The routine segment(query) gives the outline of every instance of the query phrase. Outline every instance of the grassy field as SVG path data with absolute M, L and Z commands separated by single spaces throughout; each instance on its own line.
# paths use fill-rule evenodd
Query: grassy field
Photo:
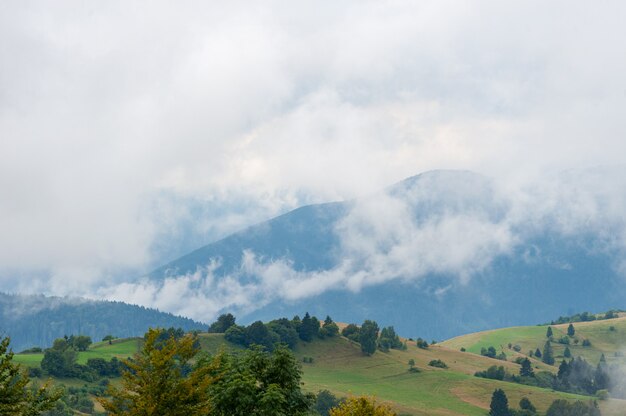
M 313 393 L 326 388 L 339 396 L 358 395 L 374 395 L 380 401 L 388 402 L 401 414 L 420 416 L 486 415 L 492 392 L 501 387 L 506 393 L 514 409 L 522 397 L 528 397 L 543 413 L 554 399 L 560 398 L 585 400 L 589 398 L 511 383 L 473 377 L 474 373 L 495 364 L 502 365 L 515 375 L 520 366 L 512 362 L 515 356 L 525 354 L 531 349 L 543 348 L 547 326 L 531 326 L 499 329 L 461 336 L 432 346 L 425 350 L 417 348 L 414 342 L 408 340 L 408 349 L 404 351 L 377 352 L 371 357 L 362 355 L 359 345 L 342 337 L 299 344 L 294 353 L 301 363 L 304 357 L 313 357 L 313 363 L 302 363 L 304 389 Z M 575 324 L 577 338 L 591 340 L 591 347 L 570 346 L 573 356 L 581 355 L 594 364 L 603 352 L 610 363 L 624 360 L 614 355 L 626 341 L 626 317 L 612 320 Z M 83 364 L 90 358 L 124 358 L 131 356 L 141 348 L 141 338 L 93 344 L 88 351 L 79 353 L 78 361 Z M 217 353 L 220 349 L 235 350 L 242 348 L 229 343 L 219 334 L 200 334 L 199 341 L 203 350 Z M 623 415 L 626 402 L 617 400 L 601 401 L 603 416 Z M 506 352 L 509 361 L 500 361 L 480 356 L 480 348 L 491 346 Z M 43 354 L 15 354 L 15 361 L 28 366 L 38 366 Z M 442 359 L 450 368 L 442 369 L 427 366 L 432 359 Z M 567 325 L 555 325 L 553 329 L 555 339 L 567 333 Z M 555 367 L 533 360 L 535 368 L 557 371 Z M 81 386 L 86 383 L 76 380 L 55 380 L 68 385 Z M 409 359 L 414 360 L 419 372 L 409 372 Z M 523 347 L 520 354 L 507 347 L 509 343 Z M 562 354 L 563 347 L 554 343 L 556 355 Z M 468 351 L 460 352 L 462 346 Z

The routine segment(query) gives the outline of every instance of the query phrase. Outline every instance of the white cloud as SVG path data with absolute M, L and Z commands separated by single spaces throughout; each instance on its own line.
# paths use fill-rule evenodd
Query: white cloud
M 164 261 L 185 240 L 201 243 L 301 204 L 365 195 L 404 177 L 435 168 L 471 169 L 508 181 L 528 182 L 528 175 L 544 176 L 546 171 L 623 162 L 626 127 L 622 112 L 626 99 L 626 56 L 622 51 L 624 3 L 609 2 L 589 8 L 585 2 L 388 2 L 230 3 L 226 4 L 150 2 L 58 3 L 5 1 L 0 8 L 0 198 L 0 261 L 3 277 L 20 276 L 30 286 L 28 276 L 42 276 L 41 285 L 80 287 L 135 276 Z M 419 232 L 437 236 L 443 245 L 454 233 L 472 233 L 467 246 L 450 246 L 457 263 L 481 269 L 489 259 L 471 262 L 469 252 L 506 251 L 513 242 L 506 225 L 453 217 L 419 227 Z M 417 249 L 418 234 L 401 236 L 413 244 L 398 246 L 392 254 L 400 261 L 406 248 Z M 561 196 L 576 198 L 576 218 L 595 208 L 573 194 Z M 482 227 L 499 237 L 493 242 L 481 235 Z M 204 208 L 196 210 L 177 206 L 191 202 Z M 197 219 L 199 228 L 186 226 Z

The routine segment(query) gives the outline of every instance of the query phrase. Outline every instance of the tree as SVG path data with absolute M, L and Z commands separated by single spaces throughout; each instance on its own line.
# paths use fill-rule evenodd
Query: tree
M 297 329 L 300 338 L 304 341 L 308 342 L 312 341 L 313 337 L 318 335 L 319 329 L 319 322 L 316 318 L 314 321 L 307 311 L 304 317 L 301 322 L 300 326 Z
M 565 347 L 564 354 L 562 355 L 566 358 L 571 358 L 571 352 L 569 348 L 570 347 Z
M 575 334 L 575 329 L 573 325 L 573 324 L 570 323 L 567 329 L 567 334 L 569 337 L 573 337 Z
M 339 328 L 335 322 L 329 317 L 331 316 L 327 316 L 325 320 L 321 330 L 320 329 L 320 334 L 322 334 L 322 332 L 325 337 L 333 337 L 337 336 L 339 332 Z
M 69 345 L 79 351 L 86 351 L 88 348 L 92 343 L 92 341 L 91 337 L 82 335 L 74 336 L 73 334 L 67 341 Z
M 45 350 L 43 358 L 40 365 L 42 369 L 52 376 L 59 377 L 71 377 L 76 375 L 76 363 L 78 354 L 75 348 L 65 338 L 60 338 L 55 340 L 52 347 Z
M 27 373 L 22 371 L 20 367 L 12 362 L 14 354 L 9 348 L 10 338 L 7 337 L 0 340 L 0 415 L 7 416 L 20 416 L 24 415 L 31 416 L 39 415 L 42 412 L 53 408 L 58 400 L 62 395 L 63 391 L 59 389 L 51 390 L 47 384 L 37 388 L 27 388 L 30 381 Z
M 369 320 L 365 320 L 361 327 L 360 332 L 359 341 L 361 345 L 361 351 L 368 355 L 372 355 L 376 351 L 379 328 L 376 322 Z
M 228 314 L 223 314 L 219 316 L 217 320 L 213 323 L 212 323 L 208 329 L 208 333 L 224 333 L 231 327 L 235 324 L 236 318 L 230 313 L 226 313 Z
M 375 398 L 363 397 L 351 397 L 338 407 L 330 410 L 330 416 L 396 416 L 396 413 L 391 410 L 388 406 L 377 404 Z
M 219 366 L 212 375 L 217 379 L 210 387 L 210 400 L 212 405 L 211 416 L 260 416 L 283 415 L 304 416 L 308 411 L 314 399 L 313 395 L 303 393 L 300 388 L 301 384 L 301 370 L 294 356 L 289 349 L 283 346 L 279 346 L 272 352 L 265 351 L 259 347 L 252 348 L 240 355 L 224 355 Z
M 508 405 L 508 399 L 504 391 L 500 389 L 496 389 L 493 393 L 490 405 L 490 409 L 489 416 L 510 416 L 510 411 Z
M 534 353 L 535 357 L 540 358 L 542 357 L 542 354 L 538 347 Z
M 109 414 L 131 416 L 156 416 L 160 415 L 177 416 L 203 416 L 209 413 L 210 409 L 208 391 L 209 386 L 215 381 L 211 374 L 219 361 L 219 355 L 211 362 L 203 362 L 190 370 L 190 361 L 200 350 L 193 335 L 186 335 L 181 338 L 170 337 L 163 341 L 159 340 L 165 330 L 160 329 L 151 329 L 146 333 L 142 350 L 131 359 L 123 361 L 128 369 L 122 373 L 122 388 L 110 387 L 108 391 L 110 399 L 98 398 L 98 400 Z
M 341 332 L 341 334 L 345 337 L 353 341 L 358 342 L 359 342 L 360 335 L 360 331 L 359 327 L 355 324 L 348 324 Z
M 591 402 L 588 404 L 578 401 L 571 403 L 563 399 L 559 399 L 554 401 L 548 409 L 546 416 L 600 416 L 601 414 L 596 402 Z
M 520 376 L 527 377 L 533 377 L 534 375 L 530 360 L 528 358 L 524 358 L 521 363 L 520 374 Z
M 546 334 L 546 337 L 549 338 L 553 336 L 553 331 L 551 327 L 549 326 L 548 326 Z
M 536 408 L 528 398 L 524 397 L 519 401 L 519 406 L 521 410 L 525 410 L 531 413 L 535 413 L 536 412 Z
M 327 390 L 323 390 L 318 392 L 315 403 L 313 406 L 313 409 L 322 416 L 329 416 L 331 409 L 339 406 L 343 401 L 339 399 L 333 394 Z
M 408 360 L 409 369 L 410 371 L 414 370 L 415 364 L 415 360 L 412 358 Z
M 543 350 L 542 357 L 541 356 L 543 362 L 549 365 L 553 365 L 555 361 L 554 358 L 553 353 L 553 349 L 550 343 L 550 341 L 546 341 L 545 345 Z

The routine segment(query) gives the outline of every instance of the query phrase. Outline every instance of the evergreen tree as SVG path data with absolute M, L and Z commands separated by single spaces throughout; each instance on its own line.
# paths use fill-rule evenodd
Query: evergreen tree
M 378 338 L 379 328 L 376 322 L 370 320 L 366 320 L 362 325 L 360 329 L 359 340 L 361 345 L 361 349 L 364 353 L 368 355 L 372 355 L 376 351 Z
M 554 358 L 553 353 L 553 349 L 550 343 L 550 341 L 546 341 L 543 351 L 542 356 L 542 361 L 547 364 L 549 365 L 553 365 L 555 361 Z
M 307 311 L 300 325 L 297 329 L 300 339 L 304 341 L 308 342 L 312 341 L 313 337 L 317 335 L 317 331 L 319 331 L 319 323 L 316 318 L 314 322 L 312 318 Z M 317 322 L 317 329 L 315 327 Z
M 335 322 L 329 317 L 331 316 L 327 316 L 323 323 L 322 328 L 319 333 L 323 333 L 324 337 L 333 337 L 337 336 L 339 332 L 339 328 Z
M 38 388 L 27 388 L 30 381 L 27 373 L 22 371 L 20 367 L 12 362 L 14 354 L 9 348 L 10 340 L 8 337 L 0 340 L 0 415 L 7 416 L 38 415 L 47 410 L 52 409 L 63 393 L 60 389 L 52 390 L 47 384 Z
M 538 347 L 537 349 L 536 349 L 534 354 L 536 358 L 541 358 L 542 356 L 542 354 Z
M 573 325 L 573 324 L 570 323 L 567 329 L 567 335 L 571 337 L 573 337 L 575 334 L 575 329 Z
M 570 347 L 565 347 L 564 353 L 564 357 L 567 358 L 571 358 L 571 352 L 569 348 Z
M 489 416 L 510 416 L 510 410 L 508 406 L 508 399 L 504 391 L 500 389 L 496 389 L 493 393 L 490 405 L 490 409 Z
M 526 358 L 521 362 L 520 375 L 520 376 L 527 377 L 533 377 L 534 375 L 533 369 L 530 360 Z
M 546 337 L 549 338 L 553 336 L 553 331 L 551 327 L 549 326 L 548 326 L 546 334 Z

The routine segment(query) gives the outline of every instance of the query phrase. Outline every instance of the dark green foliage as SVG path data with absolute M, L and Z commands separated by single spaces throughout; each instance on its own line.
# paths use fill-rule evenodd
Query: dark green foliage
M 67 343 L 72 347 L 79 351 L 86 351 L 88 348 L 92 343 L 91 337 L 83 335 L 80 335 L 76 336 L 72 335 L 67 339 Z
M 353 341 L 358 342 L 359 342 L 360 338 L 360 329 L 357 325 L 353 324 L 350 324 L 344 328 L 341 332 L 342 335 L 347 338 Z
M 571 358 L 571 352 L 569 348 L 570 347 L 566 347 L 564 351 L 564 355 L 562 355 L 566 358 Z
M 3 332 L 11 335 L 13 348 L 18 351 L 35 346 L 50 346 L 54 340 L 68 334 L 81 334 L 95 340 L 100 340 L 110 333 L 122 338 L 141 336 L 151 327 L 181 327 L 186 331 L 197 329 L 206 329 L 205 325 L 192 320 L 140 306 L 126 304 L 121 302 L 74 300 L 36 295 L 9 295 L 0 293 L 0 320 Z M 25 313 L 8 315 L 7 311 L 17 310 L 17 308 Z
M 208 329 L 208 333 L 224 333 L 231 327 L 235 324 L 236 318 L 230 313 L 220 315 L 216 321 L 212 323 Z
M 55 340 L 52 347 L 45 350 L 41 365 L 42 370 L 51 375 L 57 377 L 73 377 L 77 375 L 76 361 L 78 354 L 77 350 L 71 345 L 68 343 L 67 339 L 62 338 Z
M 280 319 L 271 321 L 267 325 L 269 331 L 273 332 L 278 335 L 280 342 L 286 344 L 289 348 L 293 349 L 297 345 L 299 337 L 297 332 L 294 326 L 293 322 L 286 318 L 282 318 Z
M 505 370 L 503 366 L 496 366 L 494 365 L 489 367 L 486 371 L 480 371 L 473 374 L 477 377 L 499 380 L 504 380 L 506 375 Z
M 246 345 L 246 334 L 245 327 L 240 326 L 236 325 L 233 325 L 226 331 L 224 336 L 226 340 L 235 344 L 240 345 Z
M 390 349 L 403 349 L 404 345 L 400 340 L 398 335 L 396 334 L 393 326 L 389 326 L 382 329 L 380 335 L 379 344 L 379 348 L 383 351 L 387 351 Z
M 491 358 L 497 358 L 497 352 L 495 348 L 496 347 L 490 346 L 487 348 L 481 348 L 481 355 Z
M 428 365 L 434 367 L 446 369 L 449 367 L 443 361 L 439 359 L 434 359 L 436 360 L 431 360 Z
M 224 356 L 219 368 L 215 370 L 216 381 L 209 388 L 213 416 L 225 416 L 305 415 L 314 400 L 312 395 L 304 394 L 300 389 L 301 371 L 292 353 L 286 347 L 278 347 L 274 352 L 270 353 L 257 348 L 249 349 L 241 355 L 232 355 Z
M 569 345 L 570 343 L 570 338 L 567 336 L 563 336 L 557 340 L 558 343 L 564 345 Z
M 311 342 L 315 336 L 317 338 L 320 327 L 319 321 L 315 317 L 311 317 L 307 311 L 300 324 L 296 329 L 300 338 L 301 339 L 306 342 Z
M 549 326 L 547 329 L 546 333 L 546 337 L 549 338 L 553 336 L 553 331 L 551 327 Z
M 343 401 L 343 399 L 340 399 L 327 390 L 322 390 L 318 392 L 313 408 L 319 415 L 324 416 L 329 416 L 331 409 L 340 405 Z
M 504 391 L 500 389 L 496 389 L 493 393 L 490 405 L 490 409 L 489 416 L 510 416 L 510 413 L 508 405 L 508 399 Z
M 570 323 L 567 329 L 567 334 L 569 337 L 573 337 L 575 334 L 575 329 L 573 325 L 573 324 Z
M 429 345 L 427 341 L 422 339 L 423 338 L 418 338 L 416 342 L 417 347 L 421 349 L 427 349 Z
M 562 399 L 554 401 L 549 408 L 545 416 L 600 416 L 601 414 L 596 402 L 592 402 L 586 403 L 579 401 L 572 403 Z
M 542 358 L 542 354 L 540 350 L 538 349 L 540 348 L 537 348 L 534 353 L 534 356 L 537 358 Z
M 264 346 L 271 349 L 275 343 L 279 342 L 279 337 L 274 333 L 270 331 L 264 323 L 260 321 L 256 321 L 246 328 L 245 335 L 246 333 L 246 345 L 259 345 Z
M 595 315 L 588 312 L 583 312 L 581 313 L 570 316 L 560 317 L 556 320 L 550 323 L 555 325 L 558 324 L 570 323 L 583 322 L 594 321 L 597 319 Z M 606 317 L 606 314 L 603 316 Z
M 87 360 L 87 367 L 94 372 L 100 376 L 105 377 L 119 377 L 121 374 L 123 369 L 122 363 L 116 358 L 114 356 L 111 360 L 107 361 L 101 358 L 91 358 Z
M 33 386 L 28 389 L 29 377 L 25 372 L 21 371 L 20 367 L 12 362 L 14 354 L 9 348 L 10 338 L 4 338 L 0 340 L 0 415 L 7 416 L 37 415 L 46 410 L 51 409 L 62 394 L 60 390 L 51 390 L 46 384 L 42 387 Z
M 533 377 L 534 375 L 533 369 L 530 360 L 527 358 L 523 358 L 525 359 L 521 362 L 520 375 L 520 376 L 525 377 Z
M 319 336 L 322 338 L 330 337 L 334 337 L 338 335 L 339 333 L 339 328 L 335 322 L 329 317 L 331 316 L 327 316 L 324 322 L 324 323 L 320 329 Z
M 524 397 L 519 401 L 519 406 L 521 410 L 525 410 L 531 413 L 536 413 L 536 409 L 535 407 L 529 399 L 525 397 Z
M 379 331 L 378 325 L 375 321 L 365 320 L 360 329 L 359 338 L 359 343 L 360 343 L 362 352 L 368 355 L 372 355 L 376 350 L 377 346 L 377 342 Z
M 582 342 L 582 346 L 585 347 L 590 347 L 591 345 L 591 341 L 588 339 L 584 339 Z
M 543 352 L 542 352 L 541 356 L 542 360 L 545 364 L 552 365 L 553 365 L 555 361 L 554 358 L 553 349 L 550 343 L 550 341 L 547 341 L 544 346 Z
M 610 376 L 608 370 L 605 365 L 601 363 L 595 368 L 589 364 L 580 356 L 568 362 L 563 360 L 560 365 L 554 385 L 554 389 L 576 393 L 593 395 L 599 390 L 607 389 L 611 387 Z
M 612 310 L 605 313 L 604 319 L 613 319 L 618 317 L 618 314 L 614 311 Z

